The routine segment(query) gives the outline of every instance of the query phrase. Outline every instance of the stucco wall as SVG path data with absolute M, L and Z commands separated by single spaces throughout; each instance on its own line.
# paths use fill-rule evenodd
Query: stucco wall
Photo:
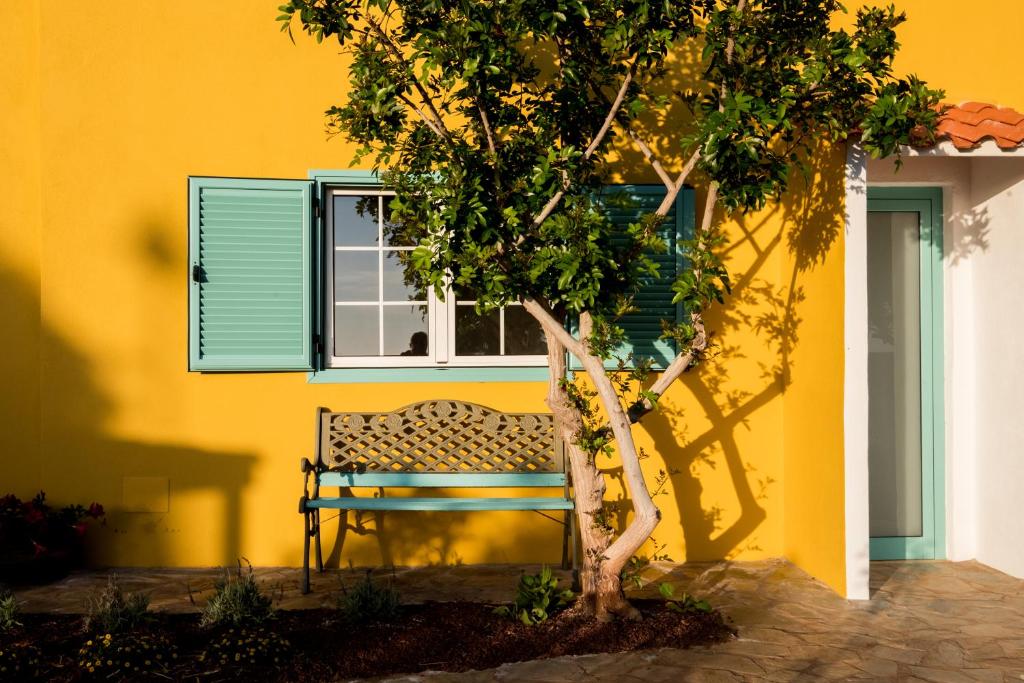
M 2 390 L 3 486 L 25 496 L 42 487 L 57 502 L 98 500 L 112 512 L 105 527 L 97 530 L 96 563 L 120 565 L 207 565 L 233 562 L 240 554 L 262 565 L 296 565 L 301 558 L 298 457 L 310 455 L 314 408 L 385 410 L 419 399 L 452 396 L 508 410 L 542 410 L 544 387 L 538 384 L 309 385 L 304 374 L 190 374 L 186 372 L 186 178 L 189 174 L 300 178 L 310 169 L 347 168 L 353 148 L 324 134 L 323 110 L 340 100 L 346 80 L 336 48 L 299 39 L 296 46 L 277 30 L 275 1 L 112 3 L 88 7 L 53 1 L 19 3 L 20 20 L 4 23 L 0 42 L 16 61 L 2 79 L 17 107 L 0 107 L 5 135 L 3 181 L 17 203 L 3 208 L 0 271 L 5 279 L 3 312 L 18 313 L 21 323 L 2 341 L 6 384 Z M 676 560 L 775 556 L 783 554 L 782 385 L 772 372 L 782 352 L 772 325 L 787 297 L 780 215 L 775 209 L 733 224 L 729 262 L 738 283 L 736 299 L 714 319 L 724 357 L 673 387 L 639 435 L 650 479 L 663 469 L 672 477 L 657 501 L 665 516 L 655 535 L 662 552 Z M 389 515 L 379 536 L 371 520 L 346 538 L 342 563 L 556 561 L 559 527 L 531 513 Z M 626 155 L 622 179 L 654 182 Z M 609 462 L 611 501 L 620 498 L 614 462 Z

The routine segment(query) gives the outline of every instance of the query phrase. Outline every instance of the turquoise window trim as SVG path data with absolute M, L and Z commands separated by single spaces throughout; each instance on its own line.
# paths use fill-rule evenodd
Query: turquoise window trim
M 547 367 L 530 366 L 522 367 L 499 367 L 481 366 L 479 367 L 428 367 L 424 368 L 404 367 L 378 368 L 329 368 L 307 373 L 307 381 L 311 384 L 411 383 L 427 383 L 446 382 L 450 383 L 531 382 L 548 382 L 549 372 Z
M 366 186 L 373 187 L 382 185 L 377 173 L 369 170 L 350 169 L 346 170 L 335 170 L 316 169 L 308 171 L 308 178 L 321 185 L 337 185 Z
M 922 371 L 921 375 L 922 419 L 922 481 L 931 483 L 923 485 L 923 535 L 916 537 L 887 537 L 870 539 L 870 559 L 875 560 L 898 559 L 944 559 L 946 543 L 945 500 L 945 430 L 943 380 L 944 374 L 943 260 L 943 189 L 935 187 L 868 187 L 868 211 L 915 212 L 921 215 L 921 291 Z

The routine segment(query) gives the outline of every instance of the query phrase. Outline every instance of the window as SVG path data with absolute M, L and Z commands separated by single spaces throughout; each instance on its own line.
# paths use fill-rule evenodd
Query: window
M 317 172 L 309 179 L 189 178 L 189 249 L 188 368 L 203 372 L 313 371 L 328 381 L 448 381 L 455 377 L 535 378 L 546 364 L 546 347 L 540 327 L 519 304 L 478 316 L 473 292 L 453 292 L 440 301 L 432 291 L 419 291 L 405 275 L 412 245 L 399 242 L 387 218 L 388 196 L 369 172 Z M 681 306 L 672 303 L 671 282 L 683 265 L 677 241 L 693 231 L 693 190 L 684 188 L 660 229 L 670 249 L 654 258 L 660 265 L 659 276 L 645 281 L 636 300 L 642 310 L 625 316 L 621 322 L 628 340 L 619 352 L 653 360 L 655 369 L 666 367 L 676 353 L 671 341 L 661 339 L 661 319 L 682 316 Z M 609 219 L 624 228 L 661 203 L 665 188 L 651 185 L 620 185 L 609 191 L 629 194 L 630 203 L 609 205 Z M 355 369 L 351 372 L 323 372 L 331 368 Z M 458 373 L 434 372 L 447 368 L 461 368 Z
M 388 204 L 391 194 L 371 188 L 336 188 L 329 190 L 325 223 L 328 248 L 324 296 L 327 337 L 325 359 L 330 367 L 411 367 L 499 365 L 514 366 L 546 364 L 546 343 L 540 326 L 519 304 L 478 315 L 472 292 L 450 292 L 441 301 L 431 289 L 418 289 L 407 275 L 413 245 L 399 241 L 388 219 Z

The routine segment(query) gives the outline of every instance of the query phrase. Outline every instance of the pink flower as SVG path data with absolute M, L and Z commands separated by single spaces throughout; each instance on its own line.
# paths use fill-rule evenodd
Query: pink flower
M 94 502 L 89 507 L 87 513 L 90 517 L 94 518 L 98 518 L 104 516 L 105 512 L 102 505 Z

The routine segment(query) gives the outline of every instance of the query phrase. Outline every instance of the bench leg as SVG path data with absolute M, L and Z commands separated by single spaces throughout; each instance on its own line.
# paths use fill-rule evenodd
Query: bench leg
M 569 568 L 569 560 L 568 556 L 569 550 L 569 541 L 571 533 L 572 517 L 573 511 L 567 509 L 564 516 L 564 525 L 562 539 L 562 548 L 561 567 L 564 571 Z
M 309 558 L 311 531 L 311 513 L 307 511 L 303 513 L 304 526 L 303 555 L 303 570 L 301 582 L 301 590 L 302 594 L 308 594 L 310 591 L 310 581 Z
M 321 512 L 318 508 L 314 513 L 315 545 L 316 568 L 319 574 L 324 572 L 321 541 Z
M 569 526 L 573 581 L 572 590 L 579 592 L 581 588 L 579 565 L 578 549 L 579 541 L 577 531 L 577 519 L 575 511 L 570 511 Z

